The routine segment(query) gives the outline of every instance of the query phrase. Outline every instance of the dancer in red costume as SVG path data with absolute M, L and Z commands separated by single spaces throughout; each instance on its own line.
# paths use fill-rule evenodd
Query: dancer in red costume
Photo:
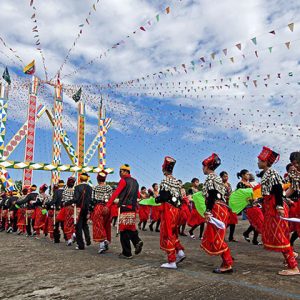
M 201 247 L 210 255 L 221 255 L 223 261 L 220 268 L 216 268 L 213 272 L 218 274 L 229 273 L 233 272 L 232 266 L 233 264 L 233 260 L 231 256 L 230 250 L 224 239 L 225 239 L 226 229 L 219 229 L 213 224 L 209 222 L 210 218 L 213 217 L 221 221 L 225 224 L 227 224 L 229 216 L 229 210 L 225 202 L 226 189 L 220 177 L 215 174 L 215 170 L 221 163 L 221 161 L 217 154 L 214 153 L 202 162 L 203 166 L 203 172 L 207 177 L 203 186 L 203 194 L 206 199 L 206 208 L 205 217 L 207 222 L 207 226 L 203 236 Z
M 152 206 L 151 209 L 151 223 L 149 226 L 150 231 L 154 231 L 153 227 L 156 222 L 156 224 L 155 232 L 160 232 L 160 229 L 159 229 L 161 221 L 161 214 L 162 210 L 161 206 Z M 153 191 L 153 196 L 156 198 L 159 194 L 159 186 L 157 183 L 153 183 L 152 185 Z
M 149 216 L 150 212 L 150 206 L 146 205 L 139 205 L 139 212 L 138 210 L 139 215 L 139 219 L 138 228 L 142 230 L 143 231 L 147 231 L 146 227 L 145 229 Z M 140 193 L 140 200 L 146 199 L 149 198 L 149 193 L 148 195 L 146 187 L 142 187 Z M 142 227 L 140 226 L 143 225 Z
M 287 190 L 286 195 L 289 199 L 289 203 L 290 207 L 289 217 L 293 217 L 300 218 L 300 152 L 293 152 L 290 156 L 290 160 L 292 165 L 287 168 L 288 173 L 287 180 L 291 183 L 291 187 Z M 300 223 L 290 222 L 290 231 L 293 231 L 290 241 L 292 248 L 294 245 L 294 243 L 300 235 Z
M 43 184 L 39 189 L 39 195 L 38 195 L 34 204 L 35 210 L 34 208 L 35 221 L 34 225 L 34 229 L 36 233 L 36 238 L 38 239 L 40 236 L 40 231 L 43 230 L 44 230 L 45 226 L 46 215 L 42 213 L 45 206 L 45 205 L 49 200 L 50 198 L 51 197 L 46 194 L 46 189 L 47 191 L 48 187 L 46 184 Z
M 259 207 L 256 205 L 251 204 L 245 208 L 245 212 L 250 224 L 248 228 L 244 233 L 243 231 L 243 236 L 246 241 L 250 243 L 249 233 L 250 234 L 253 230 L 253 237 L 252 241 L 253 245 L 260 245 L 262 244 L 258 241 L 258 237 L 259 233 L 262 233 L 262 227 L 263 221 L 264 219 L 263 214 Z M 253 185 L 249 182 L 250 176 L 250 174 L 248 170 L 244 169 L 237 173 L 237 177 L 241 179 L 239 183 L 237 185 L 237 189 L 240 189 L 253 188 Z
M 25 234 L 26 232 L 26 209 L 24 204 L 21 205 L 19 202 L 25 199 L 25 198 L 28 193 L 28 187 L 23 187 L 22 192 L 22 194 L 16 204 L 20 207 L 19 208 L 17 214 L 17 221 L 18 231 L 18 235 Z
M 229 227 L 229 239 L 228 237 L 229 242 L 236 242 L 238 241 L 234 239 L 234 235 L 236 224 L 238 224 L 238 221 L 237 214 L 232 212 L 233 211 L 229 210 L 229 217 L 227 226 Z M 224 185 L 226 189 L 225 199 L 227 204 L 229 204 L 229 198 L 232 192 L 232 188 L 230 183 L 228 181 L 229 177 L 227 172 L 226 171 L 222 171 L 220 174 L 220 176 Z
M 161 265 L 162 268 L 175 269 L 177 268 L 177 264 L 183 261 L 186 257 L 183 251 L 184 249 L 179 240 L 178 235 L 178 226 L 179 222 L 180 212 L 179 208 L 181 204 L 181 193 L 180 191 L 181 185 L 176 178 L 172 175 L 176 160 L 172 158 L 167 156 L 164 161 L 162 168 L 163 173 L 165 176 L 160 185 L 159 195 L 156 199 L 156 203 L 161 203 L 162 210 L 161 217 L 160 242 L 160 248 L 167 253 L 168 258 L 168 262 Z
M 283 201 L 283 196 L 282 179 L 278 172 L 271 168 L 274 163 L 279 159 L 279 154 L 264 146 L 258 157 L 258 168 L 264 171 L 264 172 L 261 182 L 261 186 L 263 198 L 263 203 L 264 223 L 262 235 L 263 242 L 265 249 L 282 253 L 288 266 L 288 269 L 278 272 L 279 275 L 290 276 L 300 274 L 296 260 L 291 246 L 289 240 L 289 228 L 288 221 L 283 220 L 279 217 L 288 217 L 288 211 L 287 206 Z
M 197 210 L 195 206 L 193 201 L 190 201 L 191 208 L 191 212 L 190 217 L 188 221 L 188 226 L 192 227 L 189 231 L 189 234 L 192 239 L 195 239 L 194 232 L 195 229 L 199 226 L 200 226 L 200 231 L 199 238 L 201 241 L 204 230 L 205 224 L 205 218 L 202 217 Z M 200 182 L 198 178 L 193 178 L 191 182 L 192 186 L 190 190 L 189 188 L 188 194 L 191 200 L 193 194 L 199 192 L 199 184 Z
M 189 200 L 186 194 L 186 192 L 184 188 L 181 188 L 182 202 L 180 209 L 179 225 L 178 227 L 179 235 L 183 236 L 187 236 L 187 235 L 184 230 L 185 230 L 186 225 L 190 217 L 190 215 Z
M 130 259 L 132 258 L 131 246 L 130 242 L 132 242 L 135 248 L 135 255 L 139 254 L 142 250 L 143 245 L 143 241 L 139 237 L 138 232 L 136 228 L 136 213 L 137 199 L 139 196 L 139 186 L 137 180 L 131 177 L 130 173 L 131 169 L 128 164 L 123 164 L 120 168 L 119 174 L 121 178 L 117 188 L 112 195 L 107 204 L 107 207 L 110 208 L 116 198 L 119 198 L 119 204 L 118 202 L 119 212 L 119 221 L 118 228 L 120 232 L 120 240 L 122 248 L 122 253 L 120 253 L 119 258 Z
M 97 175 L 97 179 L 98 185 L 93 188 L 92 195 L 92 199 L 91 203 L 92 205 L 92 209 L 91 217 L 93 224 L 93 240 L 99 244 L 99 249 L 98 253 L 101 254 L 108 250 L 108 246 L 111 241 L 111 229 L 110 214 L 109 210 L 106 205 L 112 194 L 112 188 L 105 182 L 107 174 L 103 171 Z
M 78 217 L 80 209 L 75 206 L 75 204 L 71 204 L 71 203 L 74 198 L 74 186 L 76 181 L 75 177 L 69 177 L 67 180 L 67 184 L 62 193 L 61 205 L 61 209 L 58 215 L 57 216 L 57 221 L 62 223 L 63 225 L 63 232 L 66 240 L 66 244 L 67 246 L 71 246 L 73 241 L 72 237 L 76 238 L 75 237 L 75 228 L 74 223 L 75 225 L 76 220 L 73 219 Z

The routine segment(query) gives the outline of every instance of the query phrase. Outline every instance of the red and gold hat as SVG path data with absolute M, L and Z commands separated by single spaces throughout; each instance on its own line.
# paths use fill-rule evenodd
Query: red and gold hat
M 176 163 L 176 160 L 173 158 L 169 156 L 167 156 L 164 158 L 164 162 L 162 166 L 162 171 L 166 171 L 170 173 L 174 172 L 173 171 L 173 169 Z
M 104 170 L 100 172 L 97 174 L 97 181 L 100 182 L 104 182 L 105 181 L 107 176 L 107 172 L 105 172 Z
M 269 148 L 264 146 L 261 152 L 258 156 L 258 159 L 265 162 L 266 160 L 269 164 L 273 165 L 271 164 L 278 162 L 280 155 Z
M 214 170 L 221 165 L 221 160 L 217 154 L 216 153 L 212 153 L 212 155 L 207 158 L 204 161 L 203 159 L 202 165 L 205 166 L 209 167 L 210 169 Z

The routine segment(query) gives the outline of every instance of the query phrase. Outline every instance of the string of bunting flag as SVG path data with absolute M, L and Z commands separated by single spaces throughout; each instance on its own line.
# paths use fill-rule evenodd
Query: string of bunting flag
M 157 13 L 156 13 L 154 17 L 147 20 L 143 25 L 139 26 L 139 28 L 135 29 L 132 33 L 127 35 L 125 39 L 120 40 L 119 42 L 115 43 L 109 48 L 104 51 L 94 58 L 87 63 L 83 65 L 71 72 L 63 76 L 62 75 L 62 79 L 71 77 L 78 73 L 78 72 L 83 70 L 87 68 L 98 60 L 99 60 L 105 57 L 114 49 L 116 49 L 126 44 L 126 40 L 133 38 L 138 32 L 146 32 L 151 27 L 155 24 L 159 22 L 162 15 L 166 14 L 167 15 L 171 13 L 170 5 L 162 10 Z
M 33 12 L 31 19 L 33 23 L 34 27 L 33 25 L 32 31 L 34 35 L 33 38 L 35 39 L 35 43 L 36 49 L 40 54 L 41 57 L 45 75 L 45 80 L 48 81 L 48 74 L 46 64 L 45 56 L 42 48 L 39 31 L 37 15 L 37 11 L 35 6 L 31 5 Z

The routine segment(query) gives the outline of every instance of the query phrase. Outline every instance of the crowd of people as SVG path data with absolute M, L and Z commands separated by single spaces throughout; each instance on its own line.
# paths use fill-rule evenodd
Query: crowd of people
M 51 196 L 47 194 L 48 186 L 44 183 L 37 192 L 37 186 L 23 187 L 21 193 L 14 191 L 2 193 L 0 205 L 0 231 L 14 232 L 18 235 L 34 236 L 38 240 L 43 233 L 56 243 L 60 242 L 62 233 L 68 247 L 76 241 L 78 250 L 83 250 L 91 244 L 91 239 L 99 245 L 99 254 L 104 254 L 112 241 L 111 227 L 116 225 L 122 249 L 119 258 L 128 259 L 133 258 L 131 243 L 133 244 L 135 256 L 142 252 L 143 244 L 137 229 L 154 231 L 160 233 L 160 248 L 167 253 L 167 262 L 161 265 L 162 268 L 173 269 L 187 257 L 178 236 L 187 236 L 196 240 L 195 231 L 199 226 L 200 247 L 209 255 L 222 256 L 222 266 L 213 270 L 216 274 L 233 273 L 233 261 L 228 244 L 225 240 L 226 231 L 228 227 L 228 242 L 237 242 L 234 236 L 239 217 L 231 210 L 229 203 L 230 196 L 233 190 L 229 182 L 229 177 L 226 170 L 217 175 L 216 170 L 221 164 L 221 158 L 214 153 L 202 162 L 203 172 L 207 177 L 200 190 L 200 182 L 198 178 L 193 178 L 189 189 L 185 190 L 181 181 L 172 176 L 176 160 L 170 156 L 165 157 L 162 169 L 164 177 L 160 183 L 154 183 L 150 189 L 143 187 L 139 189 L 138 181 L 131 176 L 131 167 L 127 164 L 122 165 L 119 170 L 120 180 L 118 186 L 114 189 L 106 183 L 107 174 L 103 171 L 97 175 L 97 185 L 93 187 L 89 184 L 89 176 L 85 173 L 80 174 L 77 186 L 75 177 L 69 177 L 66 183 L 62 180 L 54 188 Z M 258 166 L 261 171 L 256 182 L 255 178 L 246 168 L 237 173 L 239 180 L 236 189 L 255 189 L 259 186 L 261 190 L 261 198 L 251 200 L 242 212 L 249 220 L 249 227 L 243 233 L 243 238 L 250 243 L 250 234 L 253 233 L 252 244 L 256 246 L 263 245 L 265 249 L 283 253 L 287 269 L 278 272 L 279 275 L 291 276 L 300 274 L 296 259 L 298 255 L 293 248 L 294 244 L 300 233 L 300 162 L 300 152 L 291 153 L 287 171 L 283 177 L 271 166 L 279 160 L 279 154 L 264 146 L 258 157 Z M 201 191 L 205 199 L 206 209 L 203 216 L 199 213 L 193 200 L 193 195 Z M 142 200 L 154 197 L 156 205 L 144 205 Z M 224 228 L 216 226 L 212 219 L 216 219 L 226 225 Z M 92 239 L 91 237 L 88 222 L 89 218 L 92 223 Z

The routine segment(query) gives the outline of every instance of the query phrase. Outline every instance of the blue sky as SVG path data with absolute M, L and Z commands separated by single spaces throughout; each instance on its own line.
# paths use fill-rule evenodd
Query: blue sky
M 62 81 L 68 89 L 64 95 L 64 112 L 63 125 L 74 144 L 76 144 L 77 106 L 70 97 L 81 85 L 86 106 L 86 149 L 97 132 L 97 110 L 102 95 L 107 109 L 107 115 L 113 119 L 112 126 L 107 135 L 107 166 L 117 170 L 122 163 L 129 163 L 132 167 L 132 173 L 142 185 L 149 186 L 162 178 L 161 165 L 165 155 L 174 156 L 177 161 L 174 174 L 185 182 L 197 176 L 203 181 L 201 161 L 213 152 L 219 153 L 223 163 L 218 171 L 227 170 L 233 183 L 237 182 L 235 174 L 244 167 L 253 172 L 257 171 L 256 158 L 264 144 L 281 153 L 281 159 L 276 167 L 282 172 L 288 161 L 289 153 L 299 149 L 299 101 L 297 97 L 299 90 L 299 58 L 300 6 L 298 1 L 263 0 L 243 1 L 232 0 L 218 1 L 164 1 L 112 0 L 66 1 L 52 0 L 45 3 L 34 1 L 31 8 L 28 1 L 6 1 L 1 2 L 0 35 L 9 47 L 0 44 L 0 67 L 8 66 L 13 81 L 9 105 L 6 144 L 26 119 L 29 76 L 22 75 L 21 66 L 15 55 L 19 55 L 25 64 L 36 59 L 36 75 L 44 79 L 43 55 L 47 74 L 52 79 L 60 68 Z M 47 119 L 44 115 L 37 125 L 35 155 L 35 161 L 51 162 L 52 129 Z M 53 108 L 53 89 L 46 85 L 39 88 L 38 102 Z M 34 181 L 38 184 L 49 183 L 50 172 L 34 172 Z M 24 141 L 9 159 L 22 161 L 24 156 Z M 33 27 L 38 26 L 40 45 L 36 47 Z M 21 179 L 22 171 L 11 170 L 11 176 L 15 179 Z M 69 163 L 69 159 L 63 150 L 62 163 Z M 108 179 L 118 181 L 118 171 Z M 293 33 L 287 26 L 294 22 Z M 97 156 L 90 163 L 97 166 Z M 166 14 L 165 9 L 170 5 L 170 13 Z M 80 28 L 84 32 L 76 39 Z M 160 14 L 160 21 L 156 21 L 156 14 Z M 256 45 L 250 40 L 255 37 L 257 41 Z M 110 48 L 117 43 L 121 43 L 114 49 Z M 71 174 L 61 174 L 64 179 Z M 42 48 L 42 54 L 38 51 L 37 47 Z M 102 90 L 94 85 L 102 85 Z M 146 31 L 139 30 L 142 25 Z M 274 29 L 276 34 L 268 33 Z M 236 45 L 241 44 L 241 51 Z M 17 52 L 10 51 L 9 46 Z

